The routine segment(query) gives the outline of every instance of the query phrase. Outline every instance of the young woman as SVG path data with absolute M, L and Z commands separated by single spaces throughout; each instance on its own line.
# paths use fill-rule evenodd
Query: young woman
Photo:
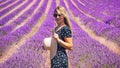
M 56 7 L 56 9 L 54 10 L 54 14 L 53 15 L 55 19 L 55 21 L 57 25 L 54 29 L 53 33 L 54 32 L 52 35 L 55 40 L 56 40 L 57 44 L 57 48 L 56 51 L 57 50 L 55 55 L 52 59 L 51 57 L 51 68 L 68 68 L 68 57 L 66 51 L 66 49 L 71 50 L 73 45 L 72 44 L 72 34 L 70 22 L 66 13 L 66 10 L 63 8 L 65 7 L 60 6 Z M 54 49 L 51 48 L 51 50 L 55 50 Z

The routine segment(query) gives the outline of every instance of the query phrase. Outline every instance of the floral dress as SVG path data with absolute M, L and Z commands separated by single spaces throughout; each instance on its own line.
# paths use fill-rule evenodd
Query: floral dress
M 51 59 L 51 68 L 68 68 L 68 57 L 64 47 L 62 47 L 58 42 L 57 44 L 57 52 L 55 56 L 53 56 L 55 57 Z M 58 35 L 60 39 L 64 41 L 64 38 L 71 37 L 72 37 L 72 33 L 70 29 L 66 26 L 63 26 L 61 29 L 56 32 Z M 56 29 L 56 28 L 55 27 L 55 29 Z

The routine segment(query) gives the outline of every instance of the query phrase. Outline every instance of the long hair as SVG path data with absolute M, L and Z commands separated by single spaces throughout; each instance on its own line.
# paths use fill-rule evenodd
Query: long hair
M 60 11 L 60 12 L 64 17 L 64 21 L 65 25 L 67 25 L 72 32 L 72 27 L 71 27 L 69 19 L 67 14 L 65 8 L 61 6 L 57 6 L 54 12 L 55 14 L 56 11 Z

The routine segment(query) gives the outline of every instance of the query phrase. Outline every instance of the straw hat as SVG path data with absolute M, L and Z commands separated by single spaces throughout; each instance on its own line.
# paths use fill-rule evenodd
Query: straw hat
M 51 37 L 47 37 L 49 38 L 44 38 L 43 42 L 44 48 L 44 49 L 49 50 L 51 46 Z
M 50 50 L 50 59 L 54 58 L 55 54 L 56 56 L 57 48 L 57 42 L 54 38 L 50 37 L 46 38 L 44 38 L 43 42 L 44 46 L 43 44 L 44 48 L 44 49 L 49 50 Z

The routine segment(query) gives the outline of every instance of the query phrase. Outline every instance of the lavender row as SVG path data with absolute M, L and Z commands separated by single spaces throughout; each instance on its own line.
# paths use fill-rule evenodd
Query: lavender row
M 5 3 L 1 5 L 0 4 L 0 8 L 3 8 L 14 2 L 15 1 L 9 0 L 11 1 L 8 1 Z
M 67 2 L 68 5 L 69 6 L 70 10 L 68 10 L 65 4 L 63 1 L 60 1 L 60 5 L 61 5 L 66 8 L 67 11 L 70 11 L 71 10 L 75 17 L 81 17 L 82 21 L 84 18 L 87 18 L 83 13 L 80 12 L 70 1 Z M 71 19 L 72 17 L 69 16 Z M 74 9 L 73 11 L 72 9 Z M 81 17 L 82 16 L 82 17 Z
M 98 19 L 102 21 L 103 21 L 103 18 L 107 18 L 108 16 L 101 13 L 102 10 L 100 9 L 104 9 L 104 7 L 100 7 L 100 8 L 95 10 L 93 7 L 89 7 L 89 8 L 85 6 L 84 6 L 77 1 L 74 1 L 77 6 L 78 6 L 80 10 L 87 14 L 88 14 L 96 19 Z M 94 5 L 96 5 L 95 3 Z M 102 17 L 101 18 L 101 16 L 102 16 Z
M 119 35 L 120 31 L 119 28 L 114 27 L 104 23 L 98 22 L 97 21 L 93 19 L 88 17 L 82 13 L 76 8 L 72 7 L 72 3 L 70 7 L 73 8 L 74 8 L 75 11 L 73 11 L 73 15 L 75 13 L 80 13 L 75 15 L 80 15 L 77 17 L 79 17 L 82 23 L 93 30 L 97 35 L 102 36 L 103 36 L 108 39 L 116 42 L 119 44 L 120 44 L 119 42 L 120 40 L 119 41 L 120 37 Z M 112 32 L 114 31 L 115 34 L 111 33 Z M 70 2 L 67 3 L 70 4 Z M 109 30 L 109 31 L 108 32 L 108 30 Z M 115 32 L 115 31 L 116 31 L 117 32 Z M 114 38 L 113 39 L 113 37 L 114 37 Z
M 0 4 L 6 1 L 7 0 L 0 0 Z
M 118 28 L 120 28 L 120 16 L 118 12 L 118 16 L 114 17 L 111 18 L 104 21 L 105 23 L 115 27 Z
M 26 5 L 29 5 L 32 1 L 33 0 L 29 0 L 29 1 L 16 10 L 10 14 L 5 17 L 1 20 L 0 21 L 1 22 L 0 25 L 4 25 L 5 23 L 11 19 L 22 10 L 28 6 Z
M 87 33 L 86 33 L 80 28 L 79 27 L 76 23 L 75 25 L 75 22 L 71 21 L 72 22 L 73 30 L 73 51 L 70 51 L 69 53 L 71 57 L 71 61 L 73 61 L 72 64 L 73 67 L 88 68 L 88 67 L 93 68 L 97 68 L 101 67 L 103 68 L 107 66 L 111 67 L 112 66 L 115 68 L 117 68 L 119 66 L 120 68 L 119 63 L 120 65 L 120 55 L 118 55 L 109 50 L 108 48 L 96 41 L 88 36 Z M 79 43 L 78 41 L 79 39 Z
M 104 10 L 106 10 L 104 11 L 109 10 L 109 12 L 113 11 L 114 14 L 118 9 L 119 11 L 119 5 L 120 1 L 114 1 L 110 0 L 102 1 L 89 1 L 89 0 L 85 2 L 84 0 L 80 1 L 83 3 L 84 3 L 87 8 L 92 8 L 97 11 L 97 10 L 101 10 L 99 12 Z M 115 11 L 112 10 L 117 10 Z M 77 0 L 77 2 L 78 2 L 78 1 Z M 86 2 L 87 2 L 87 3 L 86 4 Z
M 52 10 L 49 11 L 43 24 L 42 23 L 39 29 L 35 34 L 34 36 L 33 34 L 33 36 L 29 38 L 29 41 L 28 39 L 24 45 L 22 45 L 21 49 L 29 47 L 33 48 L 32 47 L 36 49 L 39 49 L 40 51 L 44 51 L 43 46 L 43 39 L 47 37 L 50 37 L 51 31 L 50 33 L 51 30 L 55 25 L 53 17 L 51 17 L 53 13 L 56 6 L 55 2 L 53 1 L 51 5 L 52 7 L 49 8 Z M 53 8 L 53 6 L 54 6 L 54 7 Z M 45 60 L 45 59 L 44 58 L 44 60 Z M 42 62 L 41 61 L 41 63 L 42 63 Z
M 85 4 L 86 7 L 91 7 L 95 8 L 95 5 L 97 10 L 99 6 L 100 9 L 100 7 L 104 7 L 109 8 L 107 7 L 115 8 L 119 8 L 119 5 L 120 1 L 116 0 L 118 1 L 109 0 L 103 1 L 93 1 L 93 2 L 89 0 L 86 0 L 86 3 L 85 0 L 80 1 Z M 110 5 L 112 6 L 109 6 Z M 103 9 L 102 8 L 102 10 L 103 10 Z
M 27 49 L 21 49 L 16 53 L 11 56 L 4 64 L 1 64 L 0 68 L 40 68 L 40 67 L 44 68 L 43 65 L 46 66 L 44 64 L 40 64 L 42 61 L 44 63 L 43 55 L 42 57 L 40 50 L 39 52 L 31 49 L 29 48 L 25 48 Z
M 104 47 L 104 45 L 102 45 L 96 41 L 92 40 L 89 38 L 88 38 L 89 36 L 85 33 L 83 31 L 81 32 L 80 28 L 76 25 L 77 26 L 73 25 L 74 32 L 73 33 L 73 40 L 74 48 L 73 52 L 71 52 L 69 53 L 71 57 L 71 60 L 74 61 L 72 65 L 73 67 L 71 68 L 76 67 L 87 67 L 85 68 L 89 67 L 93 68 L 100 67 L 112 66 L 112 65 L 116 68 L 117 68 L 118 65 L 119 67 L 120 61 L 119 63 L 120 59 L 117 63 L 117 60 L 115 59 L 120 57 L 107 49 L 109 48 Z M 83 18 L 81 19 L 85 21 L 82 22 L 86 21 L 84 19 L 85 17 L 85 19 L 90 19 L 88 18 L 83 14 L 80 15 L 81 18 Z M 106 57 L 108 58 L 108 54 L 109 56 L 111 57 L 110 60 L 111 58 L 110 62 L 109 59 L 108 59 L 106 59 Z M 76 13 L 80 11 L 77 10 L 72 12 Z M 95 51 L 100 52 L 98 51 L 103 51 L 99 53 L 95 53 Z M 91 55 L 89 57 L 89 54 L 91 54 L 92 53 L 92 57 Z M 104 63 L 104 59 L 105 59 L 106 62 Z M 102 60 L 98 58 L 101 58 L 102 56 Z M 117 57 L 115 58 L 114 60 L 114 56 Z M 94 46 L 94 50 L 92 49 Z M 85 53 L 85 52 L 89 52 L 89 53 Z M 107 54 L 106 56 L 103 55 L 106 54 Z M 113 55 L 115 56 L 112 55 L 110 54 L 115 54 Z M 101 55 L 100 55 L 101 53 L 103 54 Z M 72 6 L 71 9 L 73 8 Z M 71 6 L 70 4 L 69 6 Z M 75 8 L 73 9 L 75 10 Z M 91 20 L 87 20 L 89 21 Z M 78 41 L 79 39 L 79 43 Z M 95 58 L 94 56 L 95 54 Z M 85 50 L 87 51 L 84 51 Z M 74 52 L 75 51 L 77 52 Z M 106 52 L 107 50 L 107 53 Z M 89 58 L 90 57 L 92 58 Z M 112 61 L 113 60 L 115 61 Z M 84 64 L 85 63 L 87 64 Z
M 106 2 L 110 4 L 105 5 L 106 7 L 101 7 L 104 6 L 104 5 L 102 5 L 106 3 L 102 3 L 98 5 L 96 2 L 94 5 L 95 6 L 85 6 L 81 5 L 77 0 L 75 1 L 74 1 L 78 6 L 80 8 L 85 12 L 89 14 L 97 19 L 99 19 L 103 21 L 109 20 L 111 17 L 115 17 L 119 14 L 119 10 L 120 8 L 116 7 L 114 7 L 114 3 L 113 5 L 111 5 L 112 3 L 113 2 Z M 108 6 L 112 6 L 112 7 L 107 7 Z M 101 2 L 103 2 L 102 0 Z M 95 5 L 97 4 L 97 6 Z M 89 10 L 89 8 L 90 8 L 90 9 Z
M 116 39 L 111 38 L 110 36 L 113 36 L 113 37 L 120 37 L 118 36 L 119 35 L 119 28 L 116 28 L 111 26 L 103 23 L 105 23 L 97 22 L 97 21 L 95 21 L 94 19 L 89 18 L 89 17 L 85 16 L 83 13 L 80 12 L 77 8 L 75 8 L 75 6 L 71 4 L 70 2 L 67 2 L 70 8 L 71 7 L 72 10 L 74 8 L 74 11 L 72 11 L 74 15 L 75 14 L 75 16 L 78 15 L 77 17 L 79 16 L 80 19 L 84 25 L 85 24 L 87 27 L 91 28 L 98 35 L 106 37 L 107 34 L 107 38 L 109 38 L 110 39 L 111 38 L 111 39 L 116 41 Z M 113 35 L 113 33 L 111 33 L 112 32 L 114 31 L 115 35 Z M 115 33 L 115 31 L 117 32 Z M 111 35 L 109 35 L 111 33 Z M 118 42 L 119 40 L 117 40 Z M 108 30 L 110 30 L 108 31 Z M 112 30 L 114 30 L 112 31 Z M 106 32 L 108 32 L 106 33 Z M 119 38 L 118 39 L 119 39 Z
M 119 28 L 113 27 L 107 24 L 106 24 L 99 22 L 96 21 L 92 19 L 89 19 L 87 20 L 91 22 L 87 23 L 87 26 L 93 30 L 97 35 L 102 36 L 108 39 L 109 40 L 111 40 L 118 43 L 119 44 L 120 44 L 119 40 L 120 42 L 120 35 L 119 37 L 120 32 Z M 114 33 L 111 33 L 112 32 Z
M 81 28 L 74 23 L 76 22 L 70 21 L 72 22 L 73 30 L 73 51 L 71 51 L 69 52 L 70 58 L 73 62 L 70 64 L 72 64 L 72 68 L 79 67 L 84 68 L 99 68 L 110 67 L 119 68 L 120 62 L 119 56 L 120 58 L 120 56 L 115 54 L 98 42 L 90 38 L 84 31 L 80 29 Z M 19 52 L 11 56 L 2 66 L 1 64 L 1 68 L 3 67 L 6 68 L 12 67 L 13 68 L 27 68 L 31 67 L 36 68 L 40 68 L 38 67 L 44 68 L 45 66 L 45 64 L 46 58 L 42 56 L 42 55 L 44 51 L 42 48 L 43 43 L 42 42 L 45 37 L 49 37 L 50 35 L 50 29 L 55 25 L 53 20 L 54 19 L 50 17 L 53 15 L 51 15 L 54 9 L 54 8 L 51 7 L 46 19 L 40 28 L 38 32 L 25 43 L 18 51 Z M 92 22 L 94 21 L 87 17 L 83 14 L 84 15 L 83 17 L 81 13 L 81 16 L 83 21 L 86 21 L 86 26 L 87 24 L 90 28 L 94 27 L 90 25 L 94 24 Z M 30 30 L 30 28 L 26 28 L 25 31 Z M 88 21 L 91 21 L 91 23 L 88 24 Z M 36 18 L 34 18 L 35 20 L 33 21 L 36 21 Z M 55 8 L 55 5 L 51 5 L 54 6 Z M 18 36 L 20 37 L 22 37 L 23 36 Z M 44 6 L 43 9 L 45 8 Z M 13 41 L 16 42 L 18 41 Z M 97 26 L 96 24 L 95 26 Z M 19 35 L 15 35 L 17 36 Z M 100 27 L 101 29 L 101 26 Z
M 21 28 L 16 30 L 15 32 L 11 33 L 6 36 L 0 39 L 3 40 L 4 38 L 7 39 L 7 36 L 8 37 L 11 37 L 13 35 L 14 37 L 14 34 L 20 34 L 17 36 L 21 36 L 17 38 L 19 38 L 22 37 L 24 33 L 25 33 L 25 34 L 29 32 L 29 31 L 36 23 L 39 18 L 42 14 L 41 12 L 45 12 L 43 11 L 45 10 L 41 11 L 42 10 L 41 7 L 40 7 L 38 12 L 32 17 L 33 18 L 29 20 L 26 25 L 21 27 Z M 43 7 L 47 4 L 45 3 L 45 4 L 41 6 Z M 8 41 L 10 41 L 10 40 L 6 40 Z M 38 17 L 38 15 L 39 15 L 39 16 Z M 27 30 L 27 28 L 28 28 L 28 29 Z M 27 31 L 27 32 L 26 33 L 26 31 Z M 11 39 L 9 38 L 8 39 Z M 12 41 L 13 40 L 11 40 L 11 41 Z M 16 41 L 17 41 L 17 40 L 16 39 Z
M 54 3 L 53 1 L 51 6 L 54 6 L 54 7 L 49 8 L 51 9 L 47 15 L 46 18 L 45 22 L 43 23 L 39 29 L 39 31 L 37 31 L 37 33 L 28 40 L 26 42 L 23 46 L 18 49 L 19 52 L 13 55 L 9 60 L 4 63 L 1 67 L 4 67 L 5 65 L 5 68 L 10 67 L 17 66 L 15 67 L 22 68 L 20 67 L 26 68 L 30 66 L 31 67 L 35 68 L 39 68 L 39 67 L 43 68 L 47 67 L 45 65 L 46 58 L 45 57 L 47 56 L 42 56 L 43 52 L 45 53 L 46 51 L 42 49 L 43 44 L 42 46 L 42 44 L 43 38 L 47 37 L 48 35 L 49 37 L 50 31 L 47 31 L 47 28 L 49 30 L 52 26 L 53 28 L 53 21 L 54 23 L 53 19 L 52 21 L 50 17 L 53 12 L 54 8 L 55 10 L 55 1 Z M 14 62 L 11 61 L 15 60 L 14 61 Z M 46 31 L 44 31 L 45 29 Z M 25 60 L 27 61 L 24 61 Z M 21 63 L 22 62 L 24 63 Z M 8 63 L 10 64 L 7 64 Z M 26 64 L 27 63 L 29 64 Z
M 8 34 L 16 27 L 23 22 L 24 22 L 24 20 L 28 18 L 28 17 L 32 15 L 33 12 L 39 3 L 39 1 L 40 0 L 36 1 L 36 3 L 29 9 L 20 16 L 15 20 L 14 19 L 13 23 L 7 26 L 0 28 L 0 37 L 2 37 Z M 9 29 L 9 30 L 8 31 L 8 29 Z
M 11 6 L 10 6 L 2 11 L 0 11 L 0 17 L 5 14 L 18 5 L 24 1 L 18 1 L 18 2 L 14 4 Z
M 17 43 L 25 34 L 29 33 L 32 28 L 33 28 L 36 23 L 37 25 L 37 22 L 41 16 L 42 14 L 45 10 L 46 9 L 42 9 L 46 7 L 45 5 L 48 3 L 44 2 L 42 6 L 40 7 L 38 12 L 29 20 L 28 19 L 27 24 L 21 27 L 12 33 L 10 33 L 2 38 L 0 38 L 1 42 L 0 40 L 0 46 L 1 48 L 0 49 L 4 49 L 16 42 Z

